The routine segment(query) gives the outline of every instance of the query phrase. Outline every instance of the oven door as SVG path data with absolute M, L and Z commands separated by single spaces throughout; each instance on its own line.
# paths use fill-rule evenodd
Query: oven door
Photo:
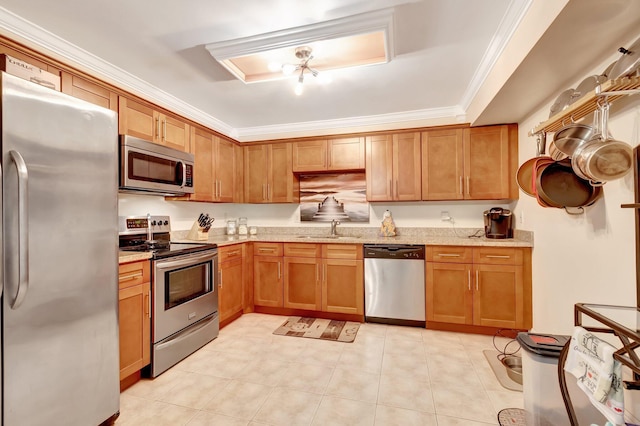
M 217 249 L 153 261 L 153 286 L 154 290 L 153 329 L 153 342 L 156 343 L 210 315 L 218 312 L 218 297 L 216 280 L 218 265 Z

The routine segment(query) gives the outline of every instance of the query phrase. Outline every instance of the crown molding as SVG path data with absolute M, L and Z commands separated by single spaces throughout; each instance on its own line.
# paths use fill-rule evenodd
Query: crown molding
M 466 118 L 465 111 L 459 106 L 410 111 L 398 113 L 385 114 L 330 120 L 303 122 L 253 127 L 237 128 L 234 133 L 234 138 L 241 142 L 291 137 L 298 137 L 305 136 L 305 133 L 315 135 L 337 133 L 342 129 L 350 132 L 357 131 L 395 129 L 410 127 L 459 123 L 465 122 Z
M 512 0 L 505 14 L 502 19 L 498 28 L 492 39 L 461 100 L 460 105 L 466 111 L 486 79 L 499 58 L 532 4 L 534 0 Z
M 115 86 L 139 96 L 147 100 L 230 137 L 234 130 L 231 126 L 202 111 L 114 65 L 83 49 L 5 9 L 0 6 L 0 31 L 6 35 L 40 51 L 86 72 Z
M 221 61 L 240 56 L 245 56 L 276 49 L 298 46 L 316 41 L 380 31 L 384 31 L 387 44 L 388 62 L 393 56 L 393 44 L 390 39 L 393 32 L 393 8 L 384 9 L 321 22 L 257 35 L 206 44 L 205 47 L 217 61 Z

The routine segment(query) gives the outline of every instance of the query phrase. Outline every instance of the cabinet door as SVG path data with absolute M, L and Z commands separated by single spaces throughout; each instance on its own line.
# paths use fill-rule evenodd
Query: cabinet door
M 276 307 L 283 307 L 283 294 L 282 265 L 283 262 L 281 257 L 261 256 L 254 256 L 254 301 L 255 305 Z
M 332 171 L 343 170 L 361 170 L 365 168 L 365 142 L 363 137 L 355 137 L 349 138 L 331 139 L 327 141 L 327 169 Z
M 393 145 L 393 139 L 391 135 L 380 135 L 374 136 L 366 137 L 366 195 L 367 201 L 389 201 L 393 199 L 391 190 L 393 175 L 392 165 Z
M 244 168 L 245 172 L 244 177 L 245 182 L 244 191 L 244 201 L 247 203 L 263 203 L 267 202 L 266 191 L 267 161 L 267 145 L 252 145 L 244 147 Z
M 117 94 L 100 85 L 70 73 L 63 71 L 61 74 L 61 91 L 75 97 L 89 102 L 102 107 L 118 112 L 118 99 Z
M 292 170 L 292 143 L 279 143 L 270 145 L 270 160 L 268 164 L 267 195 L 267 199 L 272 203 L 286 203 L 299 202 L 299 189 L 297 186 L 298 182 L 297 177 L 294 176 Z
M 124 379 L 150 363 L 150 286 L 149 281 L 141 284 L 119 290 L 119 340 L 120 362 L 120 380 Z
M 218 284 L 219 314 L 221 322 L 242 311 L 243 307 L 243 259 L 240 257 L 220 263 Z
M 160 132 L 160 144 L 164 145 L 168 147 L 182 151 L 188 151 L 189 145 L 189 132 L 190 126 L 185 122 L 175 117 L 163 114 L 157 114 L 157 120 L 159 120 Z
M 448 129 L 422 132 L 422 200 L 446 200 L 463 199 L 463 177 L 464 173 L 463 166 L 463 129 Z
M 509 125 L 464 129 L 464 136 L 465 199 L 506 199 L 510 197 L 510 154 Z
M 522 328 L 524 321 L 523 271 L 521 266 L 493 265 L 474 265 L 474 275 L 473 316 L 475 325 L 509 328 Z
M 330 312 L 362 315 L 364 312 L 364 292 L 363 269 L 363 260 L 323 259 L 322 266 L 322 310 L 326 312 Z
M 157 133 L 156 119 L 155 112 L 152 108 L 148 106 L 121 96 L 119 98 L 119 133 L 141 138 L 150 141 L 157 141 L 156 137 Z
M 323 171 L 327 170 L 327 140 L 317 140 L 315 141 L 310 141 L 294 142 L 292 145 L 293 160 L 292 167 L 293 172 L 304 172 Z
M 284 307 L 289 308 L 311 310 L 321 310 L 321 286 L 319 276 L 319 269 L 321 265 L 316 261 L 316 258 L 300 258 L 284 257 Z
M 392 187 L 393 200 L 402 201 L 412 201 L 421 199 L 421 145 L 419 133 L 405 133 L 393 135 L 393 189 Z
M 190 197 L 191 200 L 209 202 L 214 201 L 213 150 L 212 135 L 199 129 L 192 131 L 193 139 L 191 145 L 191 152 L 194 156 L 194 193 Z
M 462 324 L 473 324 L 473 304 L 472 279 L 471 274 L 472 264 L 439 263 L 427 262 L 426 267 L 426 316 L 428 321 Z
M 217 195 L 216 200 L 222 202 L 234 202 L 234 187 L 235 165 L 235 152 L 233 143 L 225 139 L 214 137 L 216 149 L 215 155 L 216 173 L 215 173 L 217 189 Z
M 244 151 L 242 146 L 234 144 L 235 165 L 234 180 L 234 194 L 233 203 L 244 203 Z

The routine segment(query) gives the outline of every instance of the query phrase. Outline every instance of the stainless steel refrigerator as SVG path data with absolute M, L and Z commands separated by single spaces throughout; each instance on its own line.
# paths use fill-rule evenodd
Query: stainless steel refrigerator
M 2 370 L 2 426 L 43 425 L 99 425 L 119 412 L 119 357 L 118 334 L 117 239 L 117 113 L 110 111 L 2 72 L 0 77 L 1 91 L 2 199 Z

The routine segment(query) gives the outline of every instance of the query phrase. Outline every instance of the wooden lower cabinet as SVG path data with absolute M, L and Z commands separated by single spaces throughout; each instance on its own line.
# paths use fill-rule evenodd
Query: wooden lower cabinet
M 150 350 L 151 346 L 150 335 L 150 266 L 149 261 L 142 261 L 119 265 L 119 321 L 120 365 L 120 381 L 132 375 L 150 363 Z
M 285 243 L 284 248 L 284 268 L 283 301 L 282 307 L 287 308 L 337 313 L 364 315 L 364 291 L 362 249 L 362 245 L 333 244 Z M 259 304 L 256 290 L 256 306 Z
M 219 248 L 218 287 L 218 302 L 219 320 L 221 324 L 240 315 L 243 311 L 244 277 L 243 278 L 244 262 L 244 245 L 233 245 Z
M 283 268 L 282 247 L 282 243 L 254 243 L 253 251 L 254 257 L 253 265 L 254 269 L 254 304 L 260 306 L 279 307 L 283 307 Z
M 518 329 L 528 329 L 532 326 L 531 309 L 531 286 L 530 249 L 525 248 L 481 247 L 473 248 L 467 247 L 427 246 L 426 278 L 426 299 L 427 321 L 443 323 Z M 473 257 L 473 263 L 468 262 Z

